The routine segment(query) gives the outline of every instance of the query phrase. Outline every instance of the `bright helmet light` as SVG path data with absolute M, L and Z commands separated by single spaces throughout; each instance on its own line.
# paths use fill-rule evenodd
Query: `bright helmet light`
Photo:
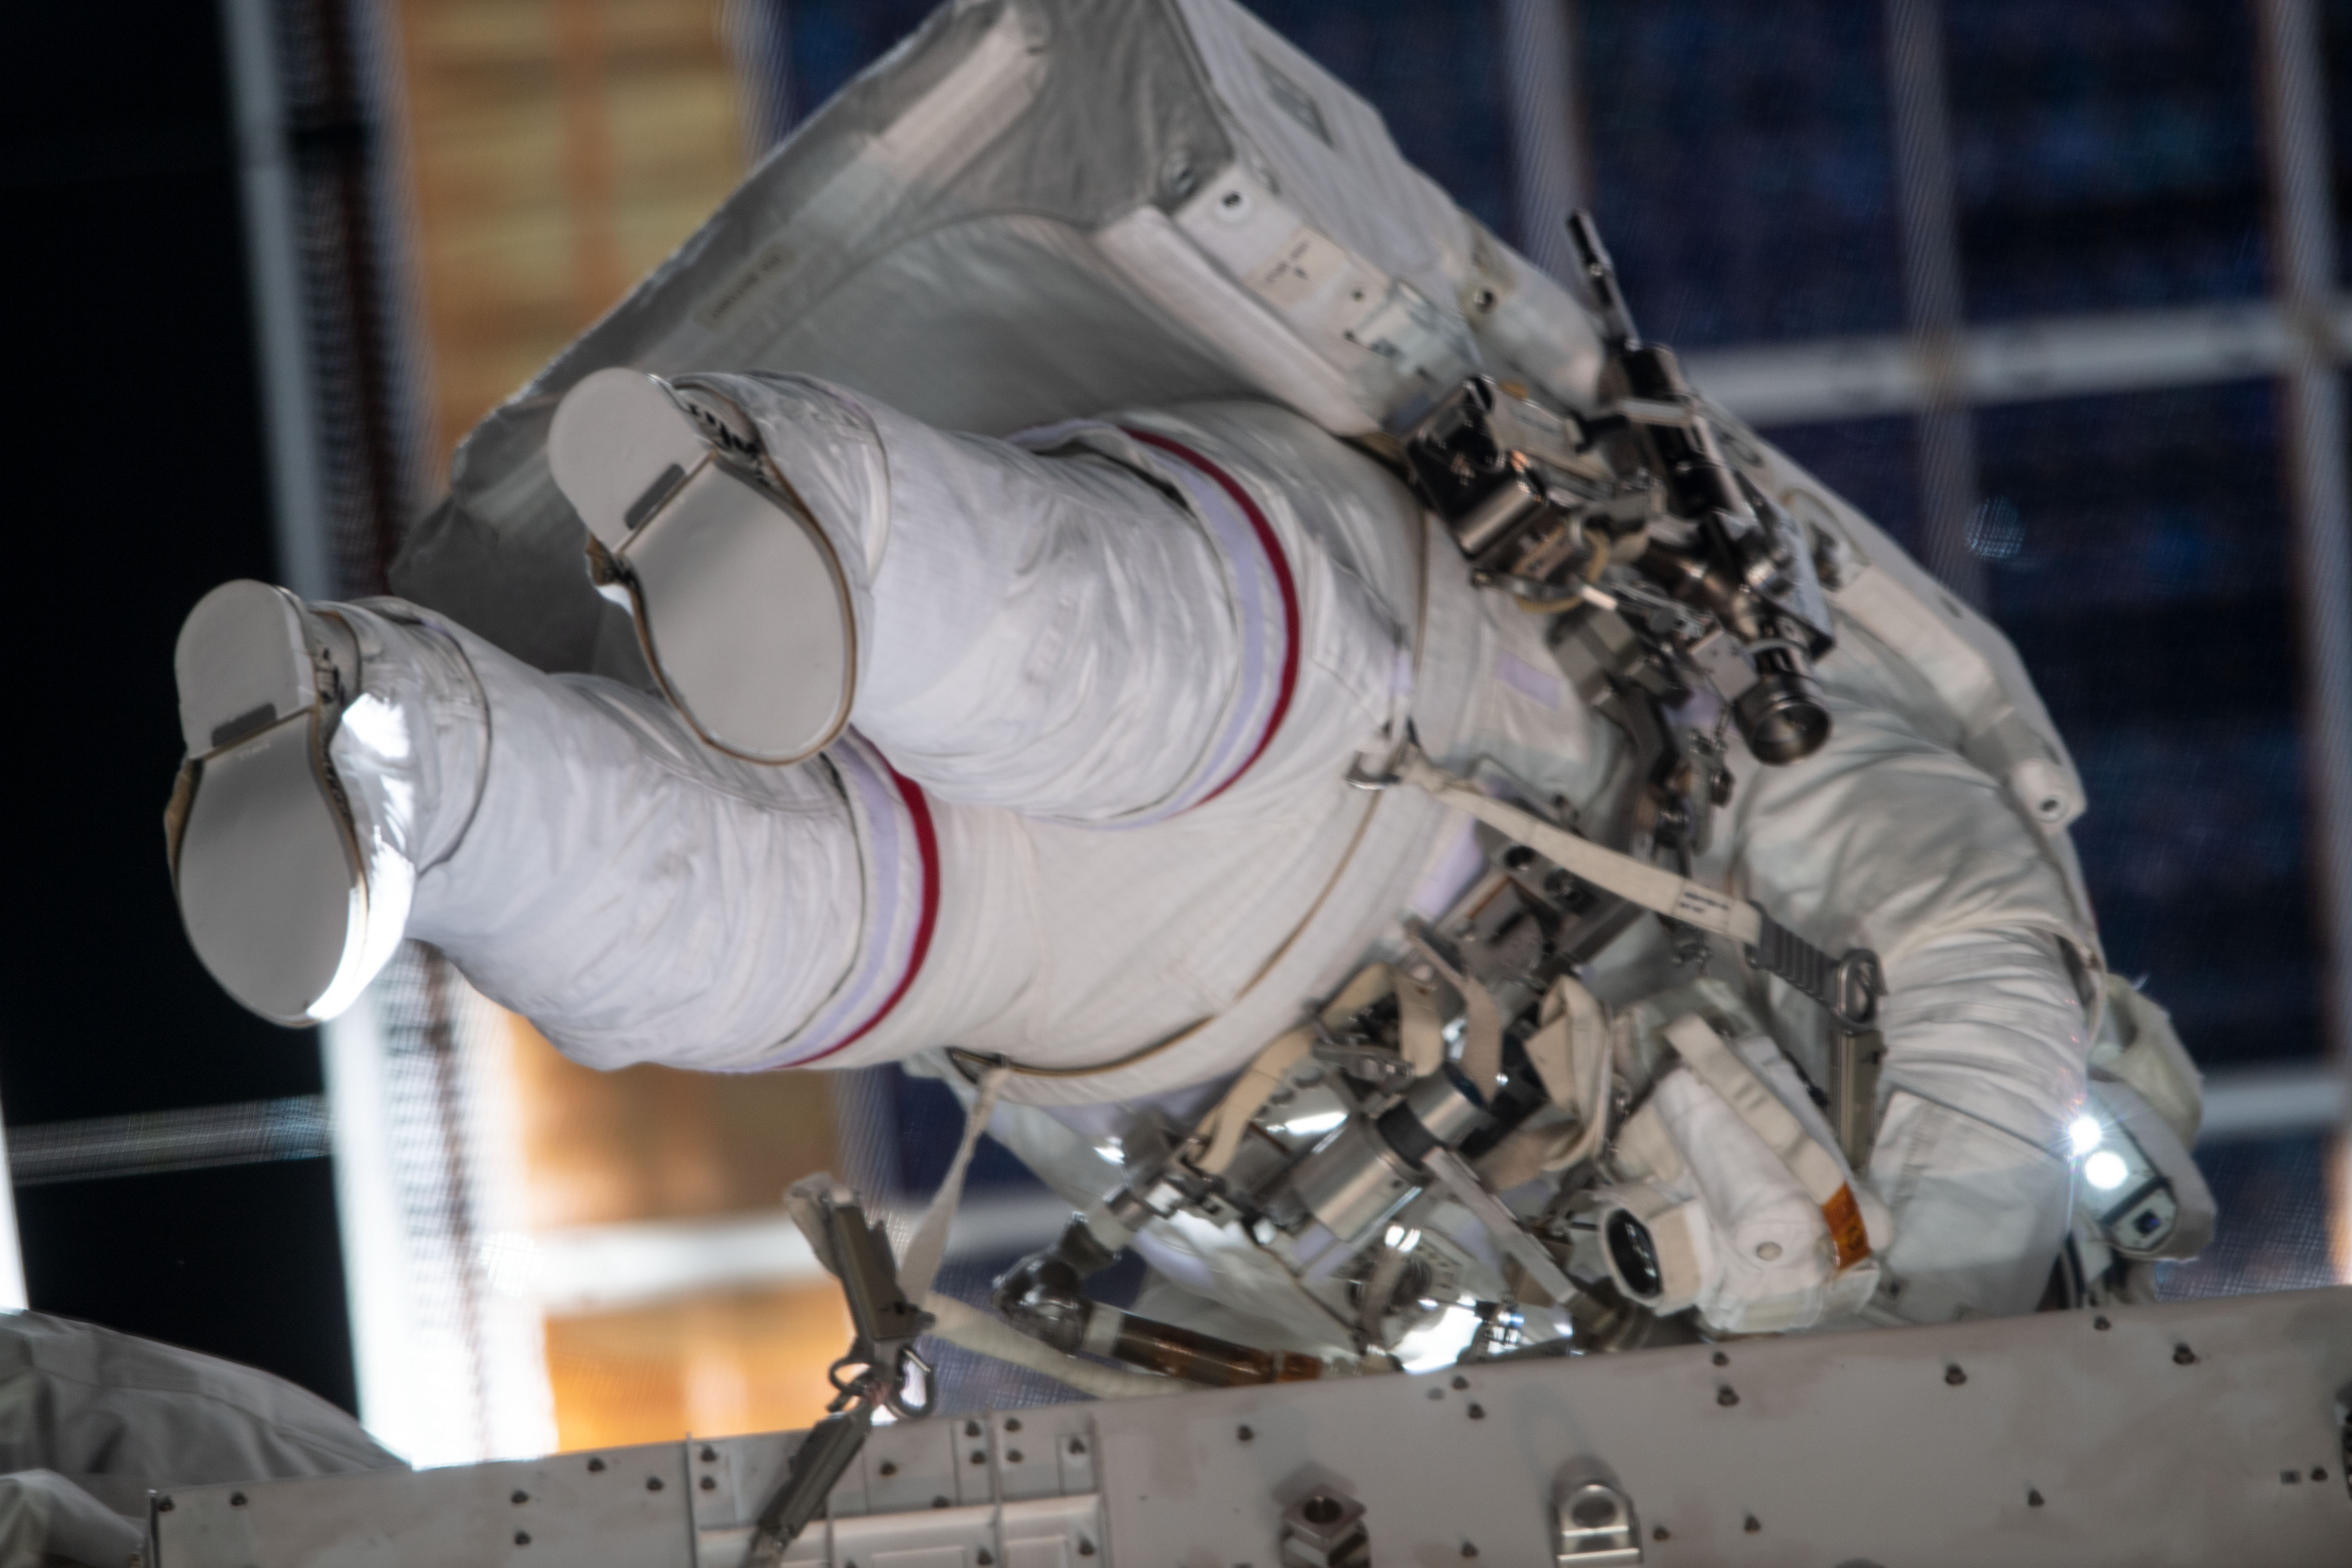
M 2097 1148 L 2103 1141 L 2103 1131 L 2096 1118 L 2089 1115 L 2084 1115 L 2074 1120 L 2069 1126 L 2068 1132 L 2074 1156 L 2079 1159 Z
M 2124 1158 L 2113 1150 L 2101 1149 L 2091 1154 L 2083 1164 L 2084 1179 L 2095 1189 L 2107 1191 L 2121 1185 L 2128 1177 L 2129 1168 Z

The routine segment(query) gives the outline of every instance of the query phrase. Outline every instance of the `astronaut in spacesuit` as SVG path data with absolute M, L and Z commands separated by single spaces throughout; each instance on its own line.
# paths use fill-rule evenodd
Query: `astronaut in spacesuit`
M 241 1003 L 285 1024 L 333 1016 L 407 936 L 428 942 L 578 1061 L 733 1070 L 868 1066 L 947 1047 L 1001 1068 L 1000 1132 L 1079 1198 L 1118 1184 L 1118 1162 L 1080 1169 L 1143 1115 L 1186 1128 L 1236 1074 L 1263 1079 L 1242 1115 L 1324 1080 L 1314 1055 L 1265 1053 L 1384 960 L 1446 998 L 1449 1079 L 1498 1116 L 1507 1089 L 1493 1057 L 1460 1075 L 1470 982 L 1419 940 L 1493 865 L 1493 836 L 1431 788 L 1379 788 L 1406 749 L 1427 773 L 1601 837 L 1638 784 L 1630 741 L 1565 675 L 1538 616 L 1507 592 L 1480 588 L 1400 474 L 1272 405 L 1234 403 L 1118 415 L 997 440 L 940 432 L 842 388 L 788 375 L 656 378 L 609 370 L 567 398 L 549 446 L 601 581 L 630 605 L 661 691 L 530 668 L 450 620 L 396 600 L 310 605 L 257 583 L 227 584 L 191 614 L 177 655 L 188 757 L 168 818 L 178 894 L 196 951 Z M 1720 746 L 1714 830 L 1685 841 L 1682 876 L 1758 904 L 1828 952 L 1871 949 L 1885 972 L 1874 1027 L 1885 1046 L 1866 1148 L 1839 1147 L 1811 1090 L 1833 1029 L 1733 944 L 1643 915 L 1578 966 L 1575 993 L 1614 1017 L 1598 1092 L 1553 1092 L 1551 1143 L 1479 1168 L 1533 1215 L 1575 1143 L 1587 1214 L 1624 1212 L 1643 1245 L 1592 1254 L 1620 1290 L 1724 1332 L 2026 1311 L 2041 1298 L 2070 1222 L 2067 1125 L 2081 1114 L 2098 990 L 2095 936 L 2057 859 L 2002 785 L 1960 756 L 1893 651 L 1845 622 L 1817 673 L 1832 731 L 1811 754 L 1768 767 L 1696 699 L 1674 716 Z M 1246 1237 L 1220 1250 L 1193 1215 L 1129 1207 L 1128 1226 L 1161 1270 L 1278 1342 L 1346 1347 L 1328 1321 L 1301 1329 Z M 1655 1043 L 1680 1014 L 1704 1015 L 1733 1048 Z M 1377 1310 L 1351 1330 L 1357 1351 L 1383 1337 Z

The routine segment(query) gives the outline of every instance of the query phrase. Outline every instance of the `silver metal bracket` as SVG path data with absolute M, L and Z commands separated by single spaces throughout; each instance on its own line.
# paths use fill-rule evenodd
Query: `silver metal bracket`
M 1638 1524 L 1630 1501 L 1618 1488 L 1596 1479 L 1563 1487 L 1555 1505 L 1555 1568 L 1602 1568 L 1640 1563 L 1643 1560 Z
M 1758 941 L 1745 950 L 1750 963 L 1780 978 L 1823 1006 L 1844 1032 L 1854 1035 L 1873 1027 L 1880 998 L 1886 993 L 1883 972 L 1876 952 L 1865 948 L 1850 949 L 1842 958 L 1833 958 L 1778 922 L 1758 904 L 1762 927 Z

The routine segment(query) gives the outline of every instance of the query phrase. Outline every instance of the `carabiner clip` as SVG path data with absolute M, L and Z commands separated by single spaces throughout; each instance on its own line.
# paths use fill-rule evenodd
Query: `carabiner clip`
M 900 1348 L 882 1401 L 893 1415 L 903 1419 L 920 1419 L 931 1414 L 935 1406 L 938 1384 L 934 1370 L 909 1343 Z

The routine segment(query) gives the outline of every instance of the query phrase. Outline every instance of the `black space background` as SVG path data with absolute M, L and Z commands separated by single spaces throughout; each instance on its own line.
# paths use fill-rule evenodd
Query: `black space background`
M 0 7 L 0 309 L 7 311 L 5 644 L 0 906 L 0 1104 L 11 1126 L 317 1092 L 321 1086 L 316 1037 L 273 1027 L 238 1010 L 204 974 L 182 935 L 169 885 L 159 817 L 180 755 L 170 657 L 180 619 L 206 588 L 231 576 L 272 577 L 268 485 L 219 12 L 205 0 L 132 0 L 105 6 L 28 3 Z M 18 1190 L 16 1200 L 33 1306 L 258 1364 L 352 1407 L 353 1378 L 329 1162 L 316 1160 Z

